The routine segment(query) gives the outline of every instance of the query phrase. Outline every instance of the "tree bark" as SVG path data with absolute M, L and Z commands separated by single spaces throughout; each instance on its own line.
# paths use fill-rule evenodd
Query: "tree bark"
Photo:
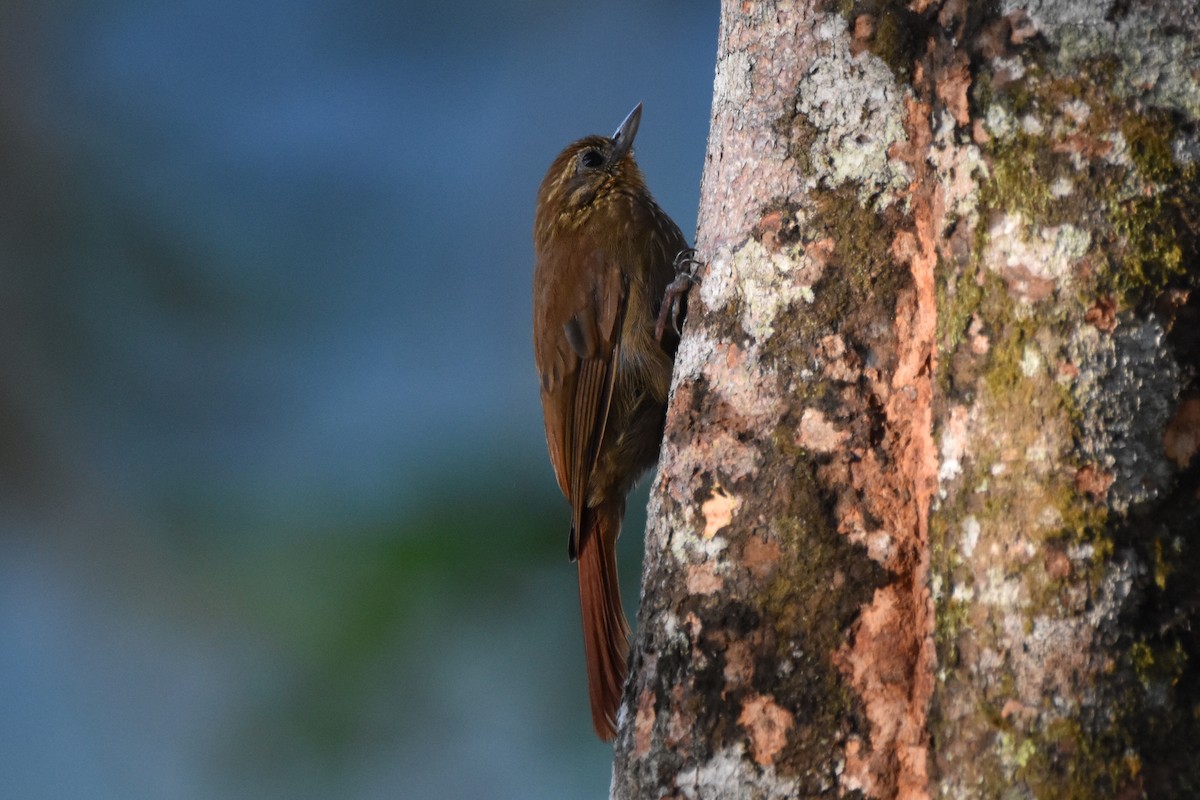
M 744 2 L 722 4 L 714 103 L 698 227 L 702 285 L 692 290 L 659 469 L 652 489 L 637 640 L 621 716 L 612 789 L 613 798 L 972 797 L 1200 797 L 1200 667 L 1200 291 L 1200 14 L 1192 0 L 1087 0 Z

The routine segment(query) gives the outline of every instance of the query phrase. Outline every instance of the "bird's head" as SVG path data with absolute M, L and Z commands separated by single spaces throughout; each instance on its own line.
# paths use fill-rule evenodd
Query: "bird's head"
M 535 226 L 535 236 L 542 241 L 549 237 L 553 227 L 565 225 L 572 228 L 583 224 L 592 216 L 591 212 L 622 194 L 633 194 L 645 191 L 644 180 L 632 154 L 632 147 L 643 109 L 640 102 L 627 116 L 611 137 L 595 135 L 574 142 L 561 152 L 548 170 L 539 190 Z

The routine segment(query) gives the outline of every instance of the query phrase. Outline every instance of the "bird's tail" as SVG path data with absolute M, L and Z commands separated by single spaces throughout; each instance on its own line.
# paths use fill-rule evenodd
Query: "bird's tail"
M 626 674 L 626 662 L 629 650 L 629 630 L 622 608 L 616 561 L 616 543 L 622 519 L 623 503 L 606 503 L 584 509 L 579 542 L 578 564 L 580 597 L 591 710 L 594 729 L 600 738 L 607 741 L 614 738 L 616 714 Z

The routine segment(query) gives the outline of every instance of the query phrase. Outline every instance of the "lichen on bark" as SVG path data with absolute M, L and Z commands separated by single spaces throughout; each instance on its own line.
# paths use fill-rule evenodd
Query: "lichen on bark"
M 707 262 L 701 287 L 693 293 L 687 332 L 678 354 L 666 446 L 653 492 L 638 646 L 618 751 L 613 796 L 634 797 L 650 790 L 702 797 L 720 775 L 724 796 L 808 796 L 834 790 L 856 755 L 861 762 L 871 754 L 873 725 L 846 681 L 850 668 L 840 657 L 856 618 L 885 579 L 865 540 L 835 526 L 829 469 L 847 469 L 841 446 L 852 440 L 862 447 L 876 434 L 869 381 L 888 373 L 897 353 L 873 328 L 895 302 L 900 285 L 891 253 L 898 165 L 888 165 L 887 152 L 902 133 L 890 73 L 872 56 L 850 57 L 843 21 L 828 14 L 813 26 L 800 6 L 772 14 L 727 7 L 722 14 L 722 39 L 728 43 L 719 64 L 698 247 Z M 839 127 L 828 80 L 836 73 L 882 122 L 865 157 Z M 797 141 L 806 113 L 820 120 L 822 137 L 808 143 L 803 157 L 818 167 L 806 175 L 796 172 Z M 776 28 L 792 48 L 775 52 L 740 37 L 761 23 Z M 779 110 L 787 97 L 804 108 Z
M 1144 5 L 1128 11 L 1061 3 L 1005 4 L 1003 17 L 979 25 L 978 60 L 972 76 L 971 120 L 955 147 L 979 147 L 984 168 L 977 170 L 978 216 L 955 220 L 939 272 L 939 346 L 942 352 L 939 496 L 933 521 L 934 587 L 938 605 L 939 687 L 935 693 L 934 730 L 945 732 L 937 757 L 938 793 L 948 796 L 1094 797 L 1154 789 L 1170 794 L 1196 778 L 1146 767 L 1175 757 L 1140 747 L 1154 694 L 1137 676 L 1136 663 L 1170 664 L 1168 675 L 1197 674 L 1176 633 L 1150 645 L 1142 628 L 1155 554 L 1130 522 L 1142 515 L 1161 515 L 1165 527 L 1182 524 L 1185 514 L 1164 515 L 1162 503 L 1180 492 L 1179 473 L 1163 452 L 1163 433 L 1196 369 L 1184 365 L 1166 330 L 1195 326 L 1167 298 L 1192 295 L 1197 279 L 1195 165 L 1184 157 L 1197 130 L 1189 95 L 1198 74 L 1160 63 L 1162 52 L 1183 53 L 1183 63 L 1196 65 L 1195 33 L 1183 52 L 1179 30 L 1167 32 L 1150 49 Z M 1179 732 L 1195 732 L 1195 724 L 1176 717 Z
M 1200 791 L 1200 770 L 1180 744 L 1200 737 L 1198 550 L 1200 418 L 1200 123 L 1196 101 L 1200 16 L 1183 0 L 1154 4 L 845 0 L 837 4 L 725 3 L 697 246 L 705 264 L 677 359 L 664 451 L 652 493 L 639 637 L 618 740 L 613 797 L 776 797 L 833 793 L 869 797 L 1066 797 L 1183 795 Z

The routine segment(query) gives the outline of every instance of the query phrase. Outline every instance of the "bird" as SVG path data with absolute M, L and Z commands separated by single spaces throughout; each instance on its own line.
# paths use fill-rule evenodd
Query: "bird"
M 615 737 L 617 711 L 627 672 L 629 629 L 621 604 L 615 548 L 629 490 L 658 459 L 675 354 L 679 341 L 678 326 L 663 326 L 659 320 L 676 313 L 678 299 L 663 297 L 676 278 L 677 264 L 692 252 L 677 224 L 655 203 L 631 150 L 643 112 L 639 102 L 611 136 L 592 135 L 569 144 L 552 162 L 538 190 L 534 220 L 533 343 L 548 450 L 556 480 L 572 511 L 567 556 L 577 564 L 591 715 L 596 736 L 607 742 Z

